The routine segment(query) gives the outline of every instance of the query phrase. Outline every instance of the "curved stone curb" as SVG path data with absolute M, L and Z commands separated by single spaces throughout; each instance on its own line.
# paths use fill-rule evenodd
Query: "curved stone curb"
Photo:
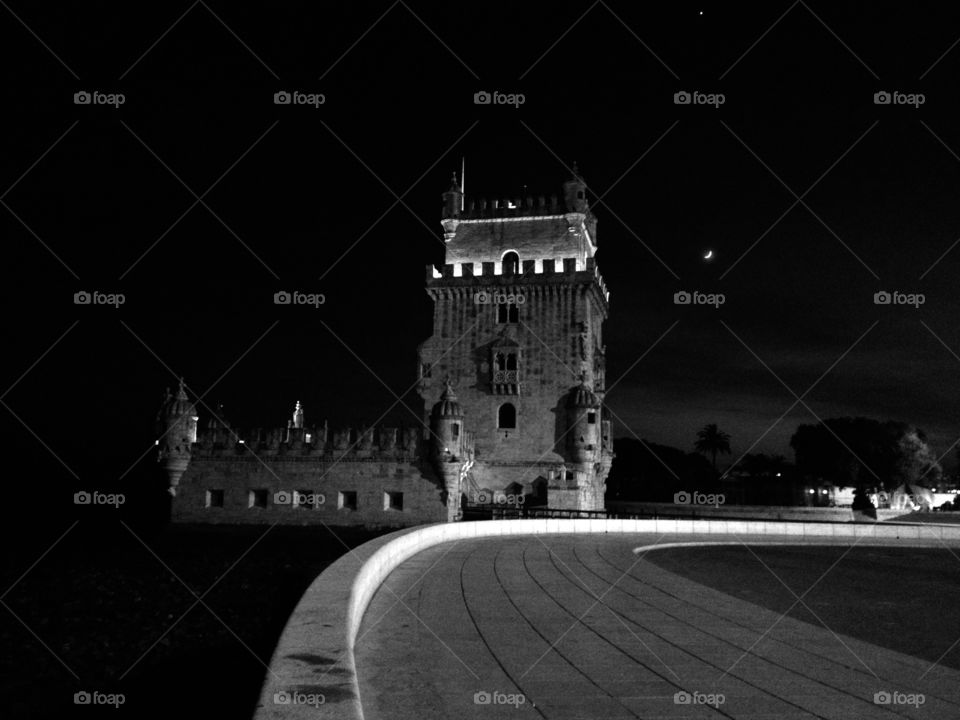
M 255 714 L 255 720 L 315 720 L 320 702 L 324 717 L 333 720 L 363 720 L 354 657 L 354 645 L 365 610 L 381 584 L 396 567 L 423 550 L 444 543 L 470 539 L 518 535 L 612 533 L 667 535 L 705 535 L 758 538 L 764 536 L 778 536 L 774 544 L 865 539 L 926 541 L 932 544 L 960 540 L 960 526 L 938 525 L 807 523 L 762 521 L 680 520 L 534 519 L 444 523 L 401 530 L 370 541 L 351 551 L 331 565 L 313 581 L 291 615 L 272 658 Z M 687 546 L 700 543 L 682 542 L 674 545 Z

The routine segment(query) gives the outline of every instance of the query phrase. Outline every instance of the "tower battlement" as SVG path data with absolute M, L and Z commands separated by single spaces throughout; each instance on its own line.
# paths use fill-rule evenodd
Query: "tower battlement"
M 446 287 L 459 284 L 479 287 L 486 284 L 518 285 L 548 281 L 553 278 L 562 283 L 578 282 L 596 283 L 605 301 L 609 302 L 609 292 L 599 271 L 594 257 L 579 258 L 575 257 L 565 258 L 544 258 L 523 260 L 519 269 L 513 272 L 505 272 L 504 263 L 495 261 L 448 263 L 440 269 L 433 265 L 427 265 L 427 287 Z M 450 283 L 459 279 L 461 283 Z M 478 278 L 484 282 L 477 283 Z

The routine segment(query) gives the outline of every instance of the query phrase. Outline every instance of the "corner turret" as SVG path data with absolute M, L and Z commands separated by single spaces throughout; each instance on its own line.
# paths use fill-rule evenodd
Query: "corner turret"
M 571 461 L 575 463 L 592 463 L 599 457 L 600 441 L 600 398 L 589 388 L 584 377 L 579 385 L 571 390 L 567 397 L 566 406 L 567 432 L 567 447 Z
M 168 475 L 168 491 L 172 496 L 176 496 L 176 489 L 180 479 L 188 467 L 191 456 L 192 445 L 197 442 L 197 426 L 198 418 L 195 405 L 190 402 L 186 393 L 184 381 L 181 377 L 177 395 L 172 395 L 168 387 L 157 417 L 157 429 L 160 435 L 156 443 L 158 447 L 158 460 Z
M 455 171 L 452 178 L 452 184 L 449 190 L 442 194 L 443 204 L 441 221 L 444 231 L 444 236 L 446 241 L 452 240 L 455 236 L 461 214 L 463 203 L 463 193 L 460 185 L 457 180 Z
M 573 163 L 572 177 L 563 184 L 564 200 L 565 208 L 568 213 L 579 213 L 586 214 L 589 208 L 586 196 L 587 186 L 580 175 L 576 162 Z
M 460 500 L 462 479 L 472 460 L 472 449 L 467 442 L 463 426 L 464 415 L 449 377 L 439 402 L 434 405 L 431 415 L 431 453 L 435 468 L 443 480 L 448 522 L 460 519 Z

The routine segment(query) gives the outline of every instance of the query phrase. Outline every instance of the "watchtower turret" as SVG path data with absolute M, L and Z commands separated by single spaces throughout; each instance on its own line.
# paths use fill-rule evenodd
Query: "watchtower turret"
M 465 435 L 463 428 L 464 414 L 449 378 L 440 399 L 434 406 L 431 415 L 431 452 L 436 470 L 443 480 L 448 522 L 459 518 L 461 486 L 465 469 L 469 467 L 470 458 L 467 458 Z
M 587 213 L 589 207 L 586 197 L 587 186 L 580 175 L 576 162 L 574 162 L 572 174 L 572 177 L 563 184 L 564 200 L 566 212 Z
M 198 418 L 195 405 L 188 400 L 184 381 L 181 377 L 178 392 L 174 395 L 167 389 L 157 416 L 157 429 L 160 435 L 156 443 L 158 447 L 158 458 L 168 475 L 168 492 L 175 497 L 178 483 L 189 464 L 192 446 L 197 440 L 197 426 Z

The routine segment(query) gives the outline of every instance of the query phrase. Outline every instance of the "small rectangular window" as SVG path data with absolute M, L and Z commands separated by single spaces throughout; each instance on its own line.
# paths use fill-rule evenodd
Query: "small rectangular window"
M 596 420 L 596 413 L 594 412 L 588 412 L 587 417 L 588 424 L 595 424 Z
M 224 504 L 224 490 L 220 489 L 208 489 L 206 493 L 206 507 L 211 508 L 222 508 Z
M 459 423 L 453 423 L 452 428 L 452 435 L 453 439 L 458 439 L 460 434 L 460 427 Z
M 357 509 L 357 493 L 354 491 L 340 491 L 338 497 L 338 509 L 349 510 L 353 511 Z
M 384 510 L 403 511 L 403 492 L 396 492 L 388 491 L 384 493 Z
M 248 508 L 266 508 L 268 501 L 268 491 L 265 489 L 253 489 L 249 491 L 248 504 Z

